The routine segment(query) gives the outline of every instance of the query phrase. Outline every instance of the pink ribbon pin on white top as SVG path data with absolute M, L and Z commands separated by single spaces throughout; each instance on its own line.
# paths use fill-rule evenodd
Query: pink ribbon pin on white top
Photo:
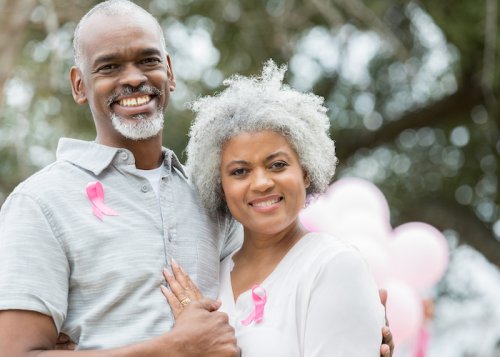
M 267 299 L 266 292 L 264 288 L 257 284 L 252 287 L 251 291 L 252 295 L 252 299 L 254 303 L 254 309 L 246 319 L 240 322 L 245 326 L 246 326 L 253 322 L 258 323 L 262 321 L 264 314 L 264 310 Z
M 117 216 L 118 214 L 104 203 L 104 191 L 102 185 L 99 181 L 93 181 L 88 183 L 86 189 L 87 195 L 92 205 L 93 213 L 95 216 L 102 220 L 104 215 L 113 216 Z

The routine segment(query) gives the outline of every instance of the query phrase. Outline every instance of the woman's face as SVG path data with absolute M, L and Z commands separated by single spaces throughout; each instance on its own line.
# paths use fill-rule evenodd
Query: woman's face
M 298 213 L 304 207 L 306 192 L 309 182 L 304 171 L 300 165 L 298 157 L 295 151 L 288 143 L 284 136 L 272 131 L 261 131 L 250 133 L 242 133 L 229 140 L 223 147 L 221 161 L 221 174 L 222 186 L 227 205 L 235 219 L 242 223 L 246 231 L 261 234 L 276 234 L 298 223 Z

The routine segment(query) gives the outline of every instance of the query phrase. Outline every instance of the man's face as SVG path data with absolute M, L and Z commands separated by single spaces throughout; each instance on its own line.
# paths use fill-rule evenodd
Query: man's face
M 80 103 L 88 102 L 95 120 L 99 142 L 110 145 L 120 145 L 124 139 L 141 140 L 156 136 L 160 133 L 163 123 L 163 112 L 168 104 L 170 92 L 175 89 L 175 80 L 171 69 L 169 57 L 165 54 L 158 28 L 151 18 L 139 13 L 133 15 L 119 15 L 109 16 L 102 14 L 97 14 L 91 17 L 81 30 L 80 44 L 82 59 L 81 71 L 72 70 L 71 76 L 75 99 Z

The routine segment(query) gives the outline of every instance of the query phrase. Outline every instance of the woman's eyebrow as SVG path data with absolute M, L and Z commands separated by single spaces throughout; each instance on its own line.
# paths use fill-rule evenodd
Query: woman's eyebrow
M 267 157 L 266 157 L 265 161 L 267 162 L 272 160 L 279 156 L 285 156 L 288 160 L 290 157 L 287 153 L 282 151 L 279 151 L 272 154 Z

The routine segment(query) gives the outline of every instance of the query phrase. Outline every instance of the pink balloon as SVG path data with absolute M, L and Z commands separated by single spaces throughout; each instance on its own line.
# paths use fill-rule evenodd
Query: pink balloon
M 319 231 L 326 232 L 327 230 L 328 223 L 331 218 L 331 210 L 326 201 L 324 197 L 319 197 L 317 200 L 311 203 L 304 209 L 299 213 L 299 218 L 304 227 L 310 231 Z
M 400 281 L 392 280 L 385 285 L 388 293 L 388 298 L 386 306 L 386 311 L 390 326 L 391 331 L 393 335 L 396 346 L 409 342 L 415 339 L 423 322 L 423 310 L 421 301 L 415 291 L 408 285 Z
M 335 236 L 348 240 L 352 237 L 364 237 L 368 240 L 373 240 L 386 241 L 391 233 L 392 229 L 389 222 L 374 214 L 364 211 L 358 212 L 347 212 L 338 214 L 322 224 L 322 228 L 327 232 Z
M 325 197 L 332 209 L 333 215 L 349 213 L 356 214 L 360 212 L 367 212 L 388 222 L 390 219 L 390 212 L 388 204 L 383 193 L 372 182 L 359 178 L 350 177 L 340 179 L 331 185 Z
M 370 239 L 378 239 L 385 240 L 391 231 L 389 216 L 389 208 L 384 196 L 380 190 L 370 182 L 362 179 L 354 178 L 344 178 L 333 184 L 325 195 L 320 197 L 301 212 L 299 216 L 302 223 L 308 230 L 325 232 L 348 239 L 352 235 L 362 235 Z
M 389 276 L 390 268 L 390 262 L 388 249 L 382 242 L 361 236 L 351 236 L 347 241 L 355 246 L 360 252 L 367 264 L 378 286 L 382 287 Z
M 419 222 L 411 222 L 397 227 L 393 231 L 393 238 L 390 243 L 390 247 L 392 259 L 392 273 L 394 278 L 402 280 L 416 289 L 422 291 L 431 287 L 441 279 L 446 269 L 448 262 L 448 247 L 446 239 L 440 231 L 430 225 Z

